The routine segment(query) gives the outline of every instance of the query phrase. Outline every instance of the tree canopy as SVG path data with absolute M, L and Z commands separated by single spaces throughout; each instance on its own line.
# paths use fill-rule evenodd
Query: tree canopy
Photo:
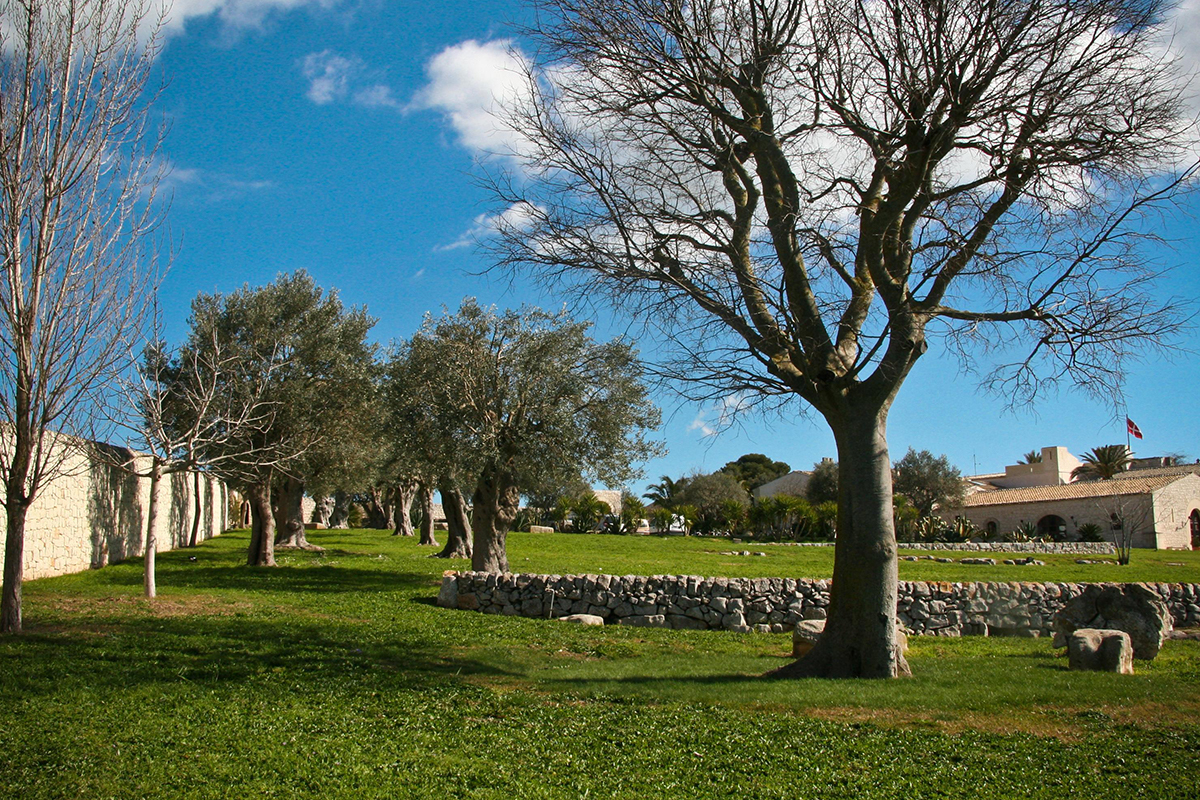
M 910 447 L 906 454 L 893 466 L 893 485 L 896 492 L 903 495 L 923 518 L 931 516 L 935 507 L 956 507 L 961 504 L 964 494 L 964 487 L 960 471 L 952 466 L 945 455 L 935 456 L 928 450 L 917 451 Z
M 732 475 L 748 492 L 762 485 L 789 473 L 791 469 L 787 463 L 780 461 L 773 461 L 764 454 L 751 453 L 741 456 L 735 461 L 729 462 L 716 472 Z
M 1071 476 L 1073 480 L 1107 480 L 1128 469 L 1131 458 L 1128 448 L 1124 445 L 1105 445 L 1096 447 L 1080 456 L 1081 464 L 1074 469 Z
M 420 330 L 397 350 L 406 385 L 420 388 L 424 423 L 443 447 L 428 451 L 436 467 L 447 469 L 452 465 L 472 481 L 473 568 L 500 572 L 507 569 L 505 537 L 517 511 L 520 494 L 541 492 L 556 484 L 566 485 L 578 478 L 618 486 L 640 475 L 637 465 L 660 450 L 647 436 L 659 424 L 659 414 L 648 398 L 636 352 L 627 341 L 594 342 L 587 333 L 591 324 L 573 321 L 565 312 L 552 313 L 533 308 L 500 312 L 467 298 L 457 312 L 427 317 Z

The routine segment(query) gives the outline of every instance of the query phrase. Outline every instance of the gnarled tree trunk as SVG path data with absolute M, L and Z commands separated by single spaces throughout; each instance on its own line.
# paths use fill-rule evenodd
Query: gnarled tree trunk
M 892 509 L 892 479 L 886 439 L 886 407 L 876 413 L 852 413 L 831 423 L 837 444 L 839 461 L 839 504 L 831 598 L 825 630 L 816 645 L 802 659 L 768 674 L 773 677 L 903 677 L 911 674 L 899 645 L 896 630 L 896 608 L 898 588 L 897 555 Z
M 315 498 L 314 507 L 311 522 L 328 527 L 333 508 L 333 498 L 328 496 Z
M 472 558 L 472 544 L 469 518 L 465 501 L 461 492 L 450 481 L 444 481 L 440 487 L 443 509 L 447 519 L 448 539 L 446 546 L 436 555 L 441 558 Z
M 472 558 L 472 570 L 503 573 L 509 571 L 506 549 L 506 536 L 518 511 L 520 496 L 518 490 L 508 474 L 489 475 L 485 473 L 478 480 L 473 496 L 472 530 L 474 548 Z
M 329 528 L 344 529 L 349 527 L 349 512 L 351 504 L 351 498 L 345 491 L 337 490 L 333 497 L 333 506 L 329 516 L 328 525 Z
M 432 498 L 433 492 L 431 487 L 423 483 L 418 485 L 418 500 L 421 510 L 420 537 L 419 545 L 439 546 L 434 535 L 433 504 Z
M 300 480 L 288 476 L 278 488 L 276 494 L 277 500 L 275 507 L 277 528 L 274 543 L 276 548 L 301 549 L 319 551 L 324 549 L 307 542 L 303 520 L 303 507 L 304 485 Z
M 393 525 L 392 514 L 392 493 L 387 489 L 373 485 L 368 491 L 368 499 L 365 510 L 367 515 L 365 527 L 373 529 L 391 529 Z
M 271 504 L 269 481 L 248 486 L 247 497 L 251 511 L 251 535 L 248 556 L 248 564 L 254 566 L 276 566 L 274 555 L 274 520 Z
M 409 481 L 401 481 L 395 487 L 393 493 L 393 509 L 395 524 L 393 535 L 410 537 L 414 535 L 410 514 L 410 510 L 416 491 L 416 483 Z

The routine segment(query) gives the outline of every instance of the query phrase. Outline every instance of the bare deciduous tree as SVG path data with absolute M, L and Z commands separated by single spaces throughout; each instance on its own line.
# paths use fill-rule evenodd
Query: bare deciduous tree
M 263 442 L 254 434 L 273 425 L 281 404 L 266 397 L 278 361 L 269 359 L 266 366 L 248 361 L 211 329 L 208 342 L 201 348 L 194 336 L 190 345 L 171 353 L 157 336 L 145 347 L 136 377 L 123 383 L 122 407 L 137 415 L 135 422 L 118 417 L 117 422 L 131 431 L 134 451 L 142 451 L 150 462 L 143 470 L 136 455 L 114 466 L 150 481 L 144 560 L 144 592 L 147 597 L 156 597 L 155 568 L 161 482 L 163 477 L 190 470 L 195 471 L 196 501 L 199 506 L 200 469 L 226 474 L 246 463 L 283 463 L 293 454 L 275 442 Z M 124 451 L 101 446 L 94 455 L 102 459 Z M 191 545 L 196 545 L 197 525 L 193 523 Z
M 159 29 L 146 4 L 96 0 L 4 0 L 0 5 L 0 416 L 0 467 L 7 528 L 0 632 L 20 633 L 22 568 L 26 514 L 45 484 L 60 473 L 74 443 L 86 442 L 103 389 L 129 366 L 127 342 L 136 338 L 152 283 L 153 254 L 148 247 L 162 210 L 154 202 L 160 132 L 149 125 L 146 90 Z
M 1189 183 L 1194 132 L 1181 113 L 1181 83 L 1162 43 L 1163 2 L 1024 0 L 545 0 L 531 32 L 541 61 L 530 66 L 528 90 L 511 106 L 517 170 L 493 174 L 496 196 L 510 211 L 497 217 L 499 261 L 581 291 L 589 302 L 606 294 L 626 313 L 639 314 L 678 347 L 662 371 L 695 397 L 783 403 L 799 400 L 823 416 L 836 438 L 840 475 L 836 557 L 828 622 L 818 646 L 778 675 L 893 676 L 908 672 L 895 635 L 897 568 L 886 424 L 890 404 L 931 339 L 941 339 L 973 370 L 980 352 L 996 358 L 983 383 L 1021 405 L 1061 382 L 1111 397 L 1131 353 L 1168 342 L 1182 321 L 1179 303 L 1152 294 L 1153 267 L 1142 248 L 1159 209 Z

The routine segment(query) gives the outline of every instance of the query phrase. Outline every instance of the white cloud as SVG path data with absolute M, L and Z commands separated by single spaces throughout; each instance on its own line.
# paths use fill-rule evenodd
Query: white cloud
M 543 210 L 525 203 L 516 203 L 498 214 L 480 214 L 473 221 L 471 227 L 453 242 L 433 248 L 435 252 L 444 252 L 468 247 L 485 238 L 499 231 L 518 231 L 527 230 L 533 223 L 535 219 Z
M 305 95 L 313 102 L 319 105 L 348 101 L 358 106 L 401 109 L 402 105 L 394 96 L 390 87 L 382 83 L 370 83 L 373 73 L 358 56 L 345 56 L 329 50 L 307 54 L 300 62 L 301 72 L 310 83 Z
M 688 427 L 688 431 L 700 431 L 701 436 L 705 438 L 713 437 L 730 426 L 734 421 L 737 415 L 748 408 L 750 404 L 746 396 L 741 393 L 734 393 L 724 397 L 720 400 L 700 409 L 695 417 Z
M 311 82 L 305 96 L 320 106 L 346 97 L 350 81 L 353 75 L 362 69 L 362 62 L 355 58 L 347 58 L 326 50 L 308 55 L 302 61 L 302 74 Z
M 169 36 L 183 31 L 188 20 L 216 14 L 227 29 L 244 29 L 260 27 L 271 13 L 281 11 L 287 11 L 306 6 L 333 7 L 339 0 L 154 0 L 155 11 L 164 7 L 168 11 L 164 32 Z
M 355 104 L 367 107 L 384 107 L 400 109 L 402 105 L 394 97 L 390 87 L 384 84 L 377 84 L 355 91 L 353 99 Z
M 429 82 L 415 97 L 410 107 L 442 111 L 464 147 L 478 154 L 511 154 L 519 152 L 519 136 L 501 120 L 500 109 L 513 106 L 527 91 L 526 76 L 528 61 L 508 40 L 495 40 L 487 42 L 469 40 L 446 48 L 433 57 L 426 69 Z

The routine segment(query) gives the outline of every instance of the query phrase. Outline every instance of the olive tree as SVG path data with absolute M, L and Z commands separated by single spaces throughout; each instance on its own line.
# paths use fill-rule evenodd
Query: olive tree
M 345 468 L 356 456 L 359 439 L 356 433 L 373 397 L 374 346 L 365 339 L 374 322 L 363 309 L 345 309 L 335 291 L 327 294 L 303 271 L 279 276 L 273 283 L 257 288 L 246 286 L 228 295 L 199 295 L 193 303 L 189 346 L 203 353 L 216 342 L 240 356 L 244 370 L 253 375 L 270 376 L 260 394 L 276 411 L 238 441 L 201 447 L 203 457 L 221 460 L 220 474 L 244 489 L 252 510 L 252 532 L 248 560 L 251 565 L 275 566 L 276 516 L 271 494 L 274 488 L 282 527 L 281 546 L 306 547 L 299 509 L 307 477 Z M 236 396 L 250 389 L 242 382 L 229 382 L 222 389 Z
M 496 572 L 507 572 L 506 535 L 517 513 L 521 493 L 546 486 L 555 475 L 578 475 L 616 486 L 640 475 L 635 464 L 659 452 L 646 433 L 659 424 L 659 413 L 648 399 L 635 351 L 626 341 L 594 342 L 588 335 L 589 324 L 571 320 L 565 312 L 551 313 L 532 308 L 499 312 L 466 299 L 457 312 L 427 317 L 419 331 L 400 347 L 400 356 L 407 365 L 409 385 L 419 387 L 432 424 L 445 444 L 442 451 L 465 476 L 472 476 L 472 569 Z
M 948 507 L 957 507 L 961 505 L 965 489 L 960 471 L 951 465 L 945 455 L 935 457 L 929 450 L 916 451 L 910 447 L 905 456 L 895 463 L 893 470 L 893 485 L 896 492 L 905 496 L 921 517 L 931 517 L 935 506 Z
M 132 366 L 128 343 L 139 338 L 146 301 L 153 292 L 153 232 L 160 220 L 161 206 L 154 201 L 158 179 L 154 157 L 161 133 L 151 124 L 147 94 L 159 27 L 147 4 L 80 0 L 32 2 L 0 1 L 0 475 L 6 530 L 0 633 L 20 633 L 25 527 L 29 507 L 91 433 L 105 388 Z
M 1144 243 L 1151 213 L 1190 181 L 1194 127 L 1182 112 L 1181 81 L 1163 41 L 1167 4 L 1158 0 L 1022 0 L 545 0 L 528 33 L 536 49 L 526 88 L 508 102 L 513 150 L 492 173 L 497 200 L 515 212 L 498 217 L 498 260 L 580 291 L 591 303 L 605 296 L 658 328 L 675 356 L 659 366 L 693 397 L 802 404 L 822 416 L 834 435 L 840 472 L 837 535 L 828 622 L 819 644 L 779 676 L 894 676 L 908 672 L 896 635 L 897 563 L 886 423 L 897 393 L 932 340 L 940 340 L 1015 404 L 1025 404 L 1058 384 L 1077 385 L 1112 398 L 1131 352 L 1170 341 L 1182 319 L 1174 299 L 1157 299 Z

